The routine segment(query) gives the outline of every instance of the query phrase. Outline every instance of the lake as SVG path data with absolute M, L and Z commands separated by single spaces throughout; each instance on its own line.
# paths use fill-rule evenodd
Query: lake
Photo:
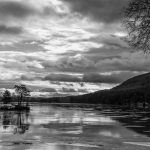
M 96 105 L 88 105 L 78 104 L 74 105 L 64 104 L 57 105 L 43 104 L 32 104 L 30 113 L 24 112 L 0 112 L 0 150 L 135 150 L 150 150 L 150 112 L 146 111 L 142 111 L 126 109 L 115 107 Z

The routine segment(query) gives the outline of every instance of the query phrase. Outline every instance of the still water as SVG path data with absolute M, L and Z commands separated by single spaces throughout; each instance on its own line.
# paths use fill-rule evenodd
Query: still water
M 126 110 L 119 108 L 104 106 L 77 105 L 73 106 L 69 105 L 61 105 L 39 104 L 33 104 L 30 113 L 24 112 L 0 112 L 0 150 L 135 150 L 150 150 L 150 112 L 146 111 Z

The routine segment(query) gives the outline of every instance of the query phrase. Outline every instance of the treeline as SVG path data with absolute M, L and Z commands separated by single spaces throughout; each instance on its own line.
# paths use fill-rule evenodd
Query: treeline
M 93 93 L 81 96 L 73 97 L 71 97 L 71 102 L 84 103 L 104 104 L 117 105 L 135 105 L 139 103 L 150 103 L 149 98 L 150 100 L 150 93 L 145 91 L 146 90 L 140 89 L 127 89 L 125 90 L 106 90 Z
M 10 104 L 14 102 L 17 102 L 20 107 L 22 103 L 22 102 L 27 101 L 28 98 L 29 100 L 30 95 L 30 91 L 25 85 L 21 84 L 22 85 L 15 85 L 14 87 L 14 91 L 16 92 L 12 93 L 8 90 L 6 90 L 2 92 L 1 93 L 0 101 L 4 104 Z
M 149 105 L 150 103 L 150 91 L 149 93 L 150 86 L 144 86 L 133 88 L 114 88 L 110 90 L 104 90 L 88 94 L 76 96 L 60 97 L 44 98 L 46 97 L 29 97 L 29 92 L 26 88 L 26 87 L 22 85 L 17 87 L 18 89 L 18 95 L 13 95 L 15 96 L 10 95 L 9 91 L 6 90 L 3 94 L 3 95 L 2 99 L 3 103 L 8 103 L 16 101 L 21 105 L 21 102 L 29 102 L 48 103 L 80 103 L 97 104 L 101 104 L 120 105 L 124 105 L 122 106 L 129 105 L 127 106 L 136 105 L 140 103 L 144 105 L 142 106 Z
M 41 97 L 37 98 L 30 97 L 29 101 L 32 102 L 50 103 L 81 103 L 98 104 L 102 104 L 119 105 L 136 105 L 139 103 L 143 103 L 143 105 L 149 104 L 150 102 L 150 94 L 149 89 L 150 87 L 141 87 L 143 88 L 127 89 L 115 89 L 99 91 L 97 92 L 83 95 L 77 96 L 60 97 L 48 98 Z

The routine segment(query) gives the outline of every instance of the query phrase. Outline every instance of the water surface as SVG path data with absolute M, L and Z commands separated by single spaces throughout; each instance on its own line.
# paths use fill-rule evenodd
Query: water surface
M 146 111 L 142 111 L 124 110 L 124 109 L 105 106 L 76 105 L 75 106 L 67 105 L 33 104 L 30 113 L 24 112 L 0 112 L 0 149 L 3 150 L 69 150 L 134 150 L 132 149 L 141 150 L 148 150 L 150 147 L 150 112 Z

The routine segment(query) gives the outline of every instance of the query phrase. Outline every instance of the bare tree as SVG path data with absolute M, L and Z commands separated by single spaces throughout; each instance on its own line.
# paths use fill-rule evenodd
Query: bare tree
M 129 34 L 128 38 L 127 36 L 127 40 L 129 43 L 129 45 L 135 48 L 140 50 L 144 50 L 145 52 L 149 52 L 150 50 L 150 0 L 131 0 L 128 5 L 124 12 L 124 20 L 123 22 Z
M 16 85 L 14 86 L 15 90 L 15 91 L 17 94 L 19 98 L 19 105 L 21 105 L 21 101 L 22 102 L 24 97 L 30 96 L 30 91 L 26 86 L 21 84 L 22 85 Z

